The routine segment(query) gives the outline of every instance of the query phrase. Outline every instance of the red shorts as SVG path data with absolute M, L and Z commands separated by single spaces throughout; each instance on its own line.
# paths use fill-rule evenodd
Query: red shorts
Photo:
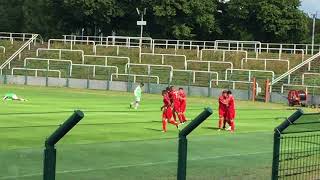
M 169 106 L 169 108 L 166 108 L 163 113 L 162 115 L 162 119 L 163 118 L 170 120 L 172 117 L 173 115 L 172 110 Z
M 180 110 L 181 112 L 185 112 L 186 110 L 186 103 L 185 102 L 181 102 L 180 105 Z
M 174 111 L 177 112 L 181 112 L 181 107 L 180 102 L 174 102 Z
M 235 116 L 236 114 L 234 110 L 230 110 L 232 111 L 228 111 L 226 114 L 226 117 L 228 120 L 235 119 Z
M 223 118 L 227 117 L 227 111 L 225 109 L 219 108 L 219 117 L 225 117 Z

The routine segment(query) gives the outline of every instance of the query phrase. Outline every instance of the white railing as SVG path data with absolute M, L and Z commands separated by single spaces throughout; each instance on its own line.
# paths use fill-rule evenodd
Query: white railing
M 234 71 L 243 72 L 248 72 L 248 81 L 251 82 L 252 73 L 255 72 L 265 73 L 263 74 L 267 73 L 271 74 L 272 78 L 272 80 L 274 79 L 275 75 L 274 71 L 263 70 L 259 70 L 243 69 L 226 69 L 225 74 L 225 80 L 228 80 L 228 73 L 230 70 L 230 74 L 233 74 Z
M 116 70 L 116 74 L 120 73 L 119 72 L 119 68 L 116 66 L 111 66 L 97 65 L 82 64 L 72 64 L 72 66 L 85 67 L 91 67 L 93 68 L 93 72 L 92 73 L 94 74 L 92 74 L 94 78 L 96 75 L 96 69 L 97 67 L 106 68 L 114 68 Z
M 173 44 L 165 44 L 153 43 L 152 48 L 152 54 L 161 54 L 155 52 L 156 48 L 163 47 L 165 49 L 170 49 L 170 47 L 173 47 L 174 49 L 174 53 L 176 56 L 180 47 L 181 49 L 185 50 L 185 47 L 190 47 L 186 49 L 190 50 L 193 50 L 192 46 L 193 47 L 195 47 L 196 53 L 197 58 L 199 58 L 200 54 L 200 49 L 199 45 L 187 45 L 181 44 L 183 45 Z
M 56 70 L 42 69 L 25 68 L 24 68 L 12 68 L 11 73 L 11 75 L 14 75 L 14 71 L 17 70 L 31 71 L 35 71 L 35 77 L 38 77 L 38 71 L 45 72 L 56 72 L 58 73 L 58 77 L 61 78 L 61 72 L 60 70 Z
M 280 62 L 286 62 L 287 66 L 287 72 L 290 68 L 290 62 L 289 60 L 277 59 L 271 59 L 255 58 L 246 58 L 248 59 L 243 58 L 241 61 L 241 69 L 245 68 L 243 67 L 244 65 L 244 60 L 247 64 L 248 61 L 260 61 L 264 62 L 264 70 L 267 70 L 267 62 L 271 62 L 275 63 Z
M 305 89 L 307 94 L 308 94 L 308 90 L 309 88 L 313 88 L 320 89 L 320 86 L 305 85 L 301 85 L 289 84 L 283 84 L 281 87 L 281 92 L 283 95 L 284 91 L 284 87 L 300 87 Z
M 232 89 L 235 90 L 236 88 L 236 84 L 253 84 L 253 82 L 247 81 L 242 81 L 226 80 L 218 80 L 212 79 L 210 82 L 210 88 L 214 87 L 211 85 L 213 84 L 218 85 L 219 82 L 230 83 L 232 83 Z M 256 81 L 257 92 L 259 88 L 259 85 Z
M 14 43 L 14 39 L 9 37 L 1 37 L 0 35 L 0 40 L 4 39 L 5 40 L 9 40 L 12 45 Z
M 37 37 L 34 42 L 35 44 L 37 39 L 38 40 L 39 38 L 39 42 L 42 44 L 44 43 L 43 39 L 40 34 L 28 33 L 20 33 L 4 32 L 0 32 L 0 39 L 3 38 L 9 39 L 13 45 L 13 41 L 15 40 L 19 40 L 26 41 L 30 39 L 35 35 L 37 35 Z
M 214 53 L 218 52 L 222 52 L 223 54 L 222 61 L 225 61 L 226 52 L 232 52 L 239 53 L 243 53 L 245 54 L 245 58 L 248 58 L 248 53 L 247 51 L 239 50 L 228 50 L 212 49 L 202 49 L 200 52 L 200 60 L 203 60 L 203 52 L 206 51 L 213 51 Z
M 289 81 L 288 84 L 290 84 L 290 79 L 290 75 L 299 69 L 306 65 L 310 63 L 317 58 L 320 57 L 320 52 L 319 52 L 308 59 L 304 61 L 296 66 L 292 68 L 288 71 L 272 81 L 271 82 L 271 86 L 275 84 L 280 81 L 286 77 L 289 77 L 288 80 Z
M 6 48 L 4 46 L 0 46 L 0 49 L 2 49 L 2 52 L 5 53 L 6 52 Z
M 50 49 L 42 48 L 38 48 L 36 51 L 36 56 L 39 57 L 40 52 L 43 51 L 56 51 L 60 54 L 58 54 L 58 59 L 62 59 L 62 52 L 80 52 L 81 54 L 81 61 L 84 62 L 84 52 L 83 50 L 79 50 L 65 49 Z
M 29 47 L 30 50 L 30 47 L 31 43 L 35 41 L 38 36 L 37 34 L 33 34 L 32 37 L 33 38 L 31 38 L 26 42 L 14 53 L 0 66 L 0 75 L 2 75 L 2 72 L 4 68 L 5 68 L 8 64 L 10 69 L 10 64 L 12 60 L 16 58 L 18 56 L 20 57 L 22 51 L 27 47 Z
M 320 76 L 320 73 L 303 73 L 302 76 L 302 85 L 306 85 L 304 84 L 305 82 L 305 76 L 307 75 Z
M 68 41 L 70 44 L 70 49 L 72 50 L 74 45 L 77 43 L 83 43 L 88 44 L 86 45 L 92 44 L 92 50 L 95 55 L 96 53 L 96 46 L 95 41 L 90 41 L 76 40 L 72 40 L 56 39 L 49 39 L 48 42 L 48 49 L 52 49 L 51 48 L 52 43 L 57 42 L 63 42 L 65 45 Z
M 99 47 L 109 48 L 110 47 L 114 47 L 118 48 L 116 50 L 116 55 L 119 56 L 120 50 L 120 48 L 127 48 L 127 49 L 131 48 L 135 48 L 139 49 L 139 53 L 141 50 L 142 49 L 138 46 L 130 46 L 116 45 L 103 45 L 97 44 L 96 46 L 95 44 L 95 49 L 97 49 Z M 96 56 L 96 53 L 95 54 Z
M 143 43 L 143 45 L 150 45 L 148 46 L 152 47 L 152 38 L 150 37 L 135 37 L 119 36 L 107 36 L 106 41 L 107 46 L 111 41 L 112 45 L 121 44 L 121 45 L 124 44 L 129 47 L 133 45 L 134 46 L 139 45 L 140 38 L 143 41 L 147 41 L 147 43 Z
M 196 83 L 196 73 L 203 73 L 212 74 L 216 75 L 216 78 L 214 78 L 218 81 L 219 80 L 219 76 L 218 72 L 209 71 L 205 71 L 191 70 L 181 70 L 175 69 L 174 68 L 173 73 L 176 72 L 187 72 L 192 73 L 192 78 L 193 76 L 192 81 L 194 83 Z
M 188 68 L 188 63 L 201 63 L 199 64 L 203 63 L 207 63 L 208 71 L 211 71 L 211 64 L 225 64 L 230 65 L 229 69 L 233 69 L 233 67 L 234 67 L 232 62 L 215 61 L 207 61 L 191 60 L 187 60 L 187 70 Z
M 141 53 L 142 57 L 143 55 L 154 56 L 161 56 L 161 64 L 164 65 L 165 63 L 165 57 L 182 57 L 184 62 L 182 63 L 184 63 L 184 67 L 186 70 L 187 66 L 187 59 L 185 55 L 181 55 L 167 54 L 161 54 L 145 53 Z
M 170 69 L 169 76 L 169 81 L 172 82 L 173 74 L 173 66 L 169 65 L 162 65 L 146 64 L 140 64 L 132 63 L 128 63 L 127 65 L 126 63 L 125 70 L 126 75 L 128 72 L 128 68 L 129 70 L 130 66 L 140 66 L 147 67 L 147 72 L 149 76 L 151 73 L 151 68 L 154 67 L 161 67 L 168 68 Z
M 116 74 L 120 73 L 119 72 L 119 68 L 116 66 L 98 65 L 80 64 L 73 64 L 71 60 L 52 59 L 36 58 L 26 58 L 24 61 L 24 67 L 25 65 L 26 67 L 28 59 L 30 62 L 31 60 L 36 61 L 46 61 L 48 69 L 50 68 L 50 62 L 53 61 L 57 62 L 70 63 L 69 71 L 69 75 L 72 76 L 74 69 L 73 67 L 77 66 L 80 67 L 92 67 L 93 69 L 93 70 L 92 74 L 94 78 L 96 75 L 96 68 L 110 68 L 115 69 Z
M 250 50 L 246 48 L 253 48 L 256 53 L 261 53 L 261 47 L 262 45 L 260 41 L 244 41 L 226 40 L 216 40 L 215 43 L 215 49 L 225 49 L 223 48 L 227 47 L 228 50 L 235 50 L 237 51 L 242 50 L 240 51 L 246 50 Z M 226 44 L 227 46 L 221 46 L 218 44 Z M 247 44 L 247 46 L 249 45 L 250 47 L 246 47 Z M 251 47 L 252 45 L 254 47 Z
M 51 69 L 50 68 L 50 62 L 52 61 L 57 62 L 68 63 L 69 65 L 69 76 L 72 76 L 72 61 L 70 60 L 54 59 L 37 58 L 25 58 L 24 61 L 24 67 L 28 67 L 27 66 L 28 61 L 46 61 L 47 63 L 47 67 L 49 70 L 53 70 Z
M 129 76 L 133 77 L 133 83 L 136 83 L 136 78 L 139 77 L 145 77 L 152 78 L 156 78 L 157 82 L 158 85 L 160 83 L 160 79 L 159 76 L 149 75 L 145 75 L 129 74 L 117 74 L 113 73 L 112 72 L 110 81 L 112 82 L 114 78 L 112 77 L 117 76 L 117 77 L 120 76 Z
M 296 54 L 299 49 L 303 49 L 306 55 L 312 53 L 312 44 L 292 44 L 270 43 L 263 43 L 259 41 L 247 41 L 225 40 L 208 41 L 186 40 L 181 40 L 159 39 L 153 39 L 150 37 L 142 37 L 143 42 L 142 45 L 144 46 L 148 46 L 152 47 L 153 44 L 165 44 L 166 46 L 175 45 L 182 47 L 182 48 L 187 47 L 187 48 L 193 45 L 197 45 L 201 49 L 218 49 L 241 50 L 254 51 L 260 54 L 262 49 L 264 49 L 268 52 L 278 49 L 278 50 L 285 49 L 292 49 L 291 53 Z M 83 36 L 67 35 L 63 35 L 65 41 L 70 40 L 76 40 L 89 41 L 91 40 L 101 44 L 106 43 L 104 44 L 123 45 L 129 46 L 134 45 L 134 46 L 139 44 L 140 37 L 118 36 Z M 320 52 L 320 45 L 316 43 L 313 47 L 315 52 Z
M 108 60 L 113 59 L 121 60 L 125 60 L 127 65 L 127 63 L 130 63 L 130 59 L 129 57 L 113 56 L 107 56 L 91 55 L 84 55 L 84 62 L 83 60 L 82 64 L 85 64 L 85 61 L 86 57 L 99 58 L 103 58 L 104 62 L 105 62 L 105 66 L 109 65 L 108 64 Z

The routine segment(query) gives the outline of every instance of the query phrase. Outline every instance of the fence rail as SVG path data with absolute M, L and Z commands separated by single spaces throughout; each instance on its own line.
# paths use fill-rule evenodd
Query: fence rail
M 150 75 L 146 75 L 130 74 L 122 74 L 112 73 L 111 75 L 111 79 L 110 81 L 112 82 L 114 78 L 112 77 L 117 76 L 117 77 L 120 76 L 130 76 L 134 78 L 133 81 L 133 83 L 136 83 L 136 78 L 139 77 L 145 77 L 152 78 L 156 78 L 157 82 L 158 85 L 160 83 L 160 79 L 159 76 Z
M 17 70 L 31 71 L 35 71 L 35 77 L 38 77 L 38 71 L 47 72 L 56 72 L 58 73 L 58 77 L 61 78 L 61 71 L 59 70 L 55 70 L 43 69 L 27 68 L 12 68 L 11 71 L 11 75 L 14 75 L 14 71 Z

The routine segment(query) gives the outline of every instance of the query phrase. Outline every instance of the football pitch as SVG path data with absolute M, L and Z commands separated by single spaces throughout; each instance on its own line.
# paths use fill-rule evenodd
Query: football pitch
M 168 125 L 168 133 L 161 133 L 161 111 L 162 99 L 160 95 L 143 94 L 142 104 L 138 110 L 129 110 L 129 102 L 133 100 L 132 93 L 91 90 L 81 90 L 75 89 L 4 85 L 0 85 L 0 94 L 3 95 L 9 91 L 30 100 L 26 102 L 5 101 L 0 103 L 0 180 L 38 180 L 42 179 L 44 141 L 56 128 L 70 116 L 75 109 L 81 109 L 85 114 L 84 119 L 68 134 L 57 144 L 57 180 L 103 180 L 107 179 L 140 180 L 157 180 L 176 179 L 177 159 L 177 141 L 178 130 L 173 126 Z M 248 180 L 253 179 L 270 179 L 271 173 L 273 129 L 296 110 L 281 104 L 268 104 L 256 102 L 237 101 L 236 133 L 232 134 L 226 131 L 218 132 L 216 128 L 218 119 L 217 112 L 217 100 L 203 97 L 188 97 L 187 117 L 191 119 L 195 117 L 208 106 L 213 108 L 214 114 L 201 125 L 188 137 L 189 141 L 187 173 L 187 179 L 203 180 L 208 179 Z

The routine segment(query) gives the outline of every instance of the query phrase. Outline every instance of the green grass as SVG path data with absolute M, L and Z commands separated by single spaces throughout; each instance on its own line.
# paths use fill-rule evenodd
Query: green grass
M 28 102 L 16 102 L 12 101 L 0 102 L 0 180 L 8 179 L 25 180 L 37 180 L 42 178 L 42 164 L 44 141 L 60 124 L 70 116 L 74 109 L 80 109 L 84 111 L 86 117 L 76 127 L 57 144 L 58 155 L 57 162 L 57 180 L 66 180 L 131 179 L 135 180 L 166 179 L 175 179 L 177 162 L 177 130 L 170 125 L 166 134 L 161 133 L 160 109 L 161 103 L 161 96 L 144 94 L 142 104 L 139 110 L 129 110 L 128 105 L 132 98 L 131 94 L 120 92 L 36 87 L 26 86 L 0 85 L 0 93 L 13 92 L 28 99 Z M 187 115 L 191 120 L 207 106 L 213 107 L 215 113 L 189 136 L 189 144 L 188 179 L 270 179 L 272 154 L 272 130 L 286 117 L 295 111 L 280 104 L 272 104 L 256 103 L 241 101 L 237 102 L 237 129 L 235 135 L 227 132 L 217 132 L 215 128 L 217 124 L 217 105 L 216 100 L 199 97 L 189 97 L 188 102 L 188 111 Z

